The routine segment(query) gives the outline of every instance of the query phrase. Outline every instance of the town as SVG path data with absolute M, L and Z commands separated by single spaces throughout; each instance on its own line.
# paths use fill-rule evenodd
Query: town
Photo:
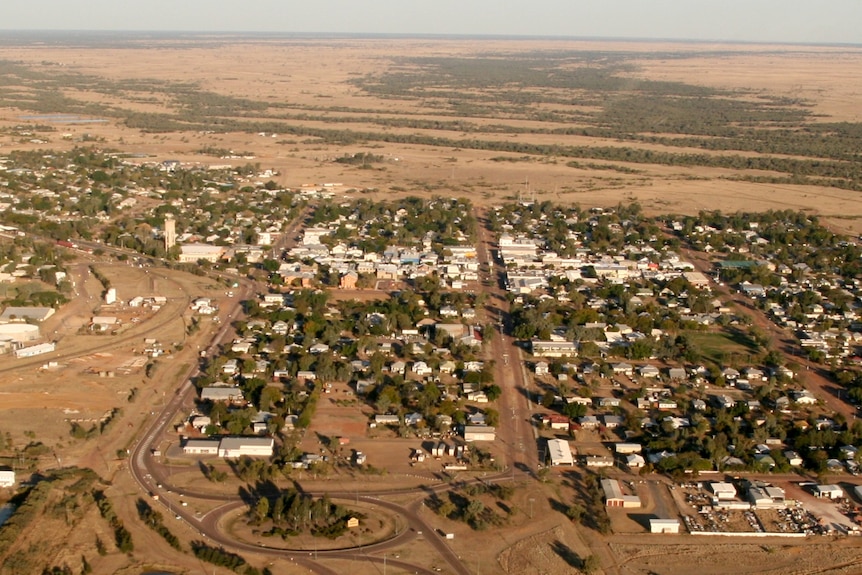
M 51 380 L 44 421 L 2 422 L 0 483 L 7 490 L 38 489 L 37 475 L 63 469 L 61 443 L 98 470 L 130 476 L 143 495 L 137 511 L 176 550 L 192 534 L 191 552 L 213 563 L 253 569 L 230 549 L 253 553 L 271 550 L 313 569 L 319 557 L 345 558 L 366 546 L 368 562 L 465 574 L 470 534 L 491 529 L 523 532 L 531 523 L 580 525 L 600 535 L 647 534 L 795 538 L 860 534 L 862 424 L 856 417 L 862 397 L 862 254 L 858 238 L 835 235 L 810 214 L 790 211 L 644 215 L 637 203 L 582 208 L 524 196 L 496 205 L 476 205 L 466 198 L 416 195 L 377 201 L 341 182 L 285 189 L 274 182 L 275 172 L 250 164 L 236 168 L 158 161 L 79 147 L 68 153 L 13 152 L 0 160 L 0 281 L 6 298 L 0 321 L 1 374 L 20 374 L 35 386 L 9 388 L 23 398 Z M 579 570 L 598 573 L 601 558 L 565 549 Z M 397 550 L 423 539 L 431 545 L 410 563 Z M 414 493 L 413 502 L 382 500 L 389 493 Z M 127 418 L 145 404 L 140 431 Z M 103 494 L 96 497 L 105 518 L 114 513 Z M 108 519 L 118 542 L 127 540 L 116 519 Z M 0 557 L 14 543 L 0 529 Z M 75 395 L 74 385 L 89 390 L 91 404 Z M 101 436 L 111 448 L 91 450 Z

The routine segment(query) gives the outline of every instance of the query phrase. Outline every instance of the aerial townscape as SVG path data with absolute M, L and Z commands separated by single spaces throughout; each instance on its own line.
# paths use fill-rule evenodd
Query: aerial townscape
M 0 38 L 0 575 L 371 574 L 841 574 L 862 572 L 862 215 L 862 49 L 857 45 L 726 44 L 544 39 L 65 34 L 8 34 Z

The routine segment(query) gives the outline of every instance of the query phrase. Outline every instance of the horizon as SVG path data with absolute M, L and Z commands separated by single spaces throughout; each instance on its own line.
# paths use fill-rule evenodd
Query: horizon
M 110 37 L 115 39 L 135 41 L 148 36 L 157 36 L 165 38 L 200 37 L 235 38 L 269 37 L 274 38 L 331 39 L 394 39 L 485 40 L 595 42 L 636 43 L 709 44 L 736 45 L 834 47 L 862 47 L 862 40 L 855 42 L 740 40 L 733 39 L 636 37 L 621 36 L 555 35 L 476 33 L 475 34 L 455 33 L 368 32 L 323 32 L 244 30 L 152 30 L 134 29 L 130 30 L 110 29 L 0 29 L 0 34 L 11 34 L 36 38 L 43 36 L 53 37 L 70 36 Z M 8 44 L 11 39 L 0 36 L 0 45 Z
M 803 0 L 726 0 L 718 4 L 709 0 L 605 0 L 602 4 L 585 0 L 536 0 L 528 5 L 496 0 L 440 0 L 432 4 L 406 4 L 392 0 L 377 0 L 363 4 L 341 0 L 319 0 L 313 4 L 287 4 L 278 0 L 249 0 L 241 5 L 223 0 L 148 0 L 145 4 L 113 0 L 13 0 L 4 8 L 3 31 L 74 31 L 310 34 L 317 36 L 352 34 L 370 35 L 559 38 L 590 38 L 671 41 L 862 45 L 862 32 L 857 25 L 862 19 L 862 4 L 856 0 L 833 0 L 822 5 Z

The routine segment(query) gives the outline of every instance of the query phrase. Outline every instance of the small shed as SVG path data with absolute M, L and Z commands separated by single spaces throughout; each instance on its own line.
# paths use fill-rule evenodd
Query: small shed
M 814 486 L 814 495 L 819 498 L 838 499 L 844 498 L 844 493 L 840 486 L 836 484 L 825 484 Z

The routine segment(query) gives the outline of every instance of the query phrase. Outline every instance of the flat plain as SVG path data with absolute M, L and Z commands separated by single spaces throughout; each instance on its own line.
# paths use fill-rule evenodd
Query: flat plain
M 0 149 L 78 146 L 83 137 L 104 147 L 159 158 L 220 165 L 252 162 L 278 171 L 277 183 L 294 188 L 310 183 L 341 183 L 344 189 L 364 190 L 369 197 L 402 193 L 464 195 L 481 204 L 528 194 L 538 199 L 592 206 L 638 201 L 647 213 L 795 209 L 818 213 L 839 232 L 862 232 L 862 203 L 858 202 L 859 97 L 862 92 L 862 48 L 850 47 L 471 39 L 372 38 L 330 39 L 207 36 L 170 39 L 134 38 L 88 42 L 84 39 L 0 46 L 5 75 L 0 91 L 0 126 L 6 128 Z M 104 123 L 52 124 L 50 119 L 35 122 L 55 128 L 32 143 L 13 132 L 34 113 L 74 113 Z M 345 154 L 369 154 L 373 161 L 360 165 L 333 161 Z

